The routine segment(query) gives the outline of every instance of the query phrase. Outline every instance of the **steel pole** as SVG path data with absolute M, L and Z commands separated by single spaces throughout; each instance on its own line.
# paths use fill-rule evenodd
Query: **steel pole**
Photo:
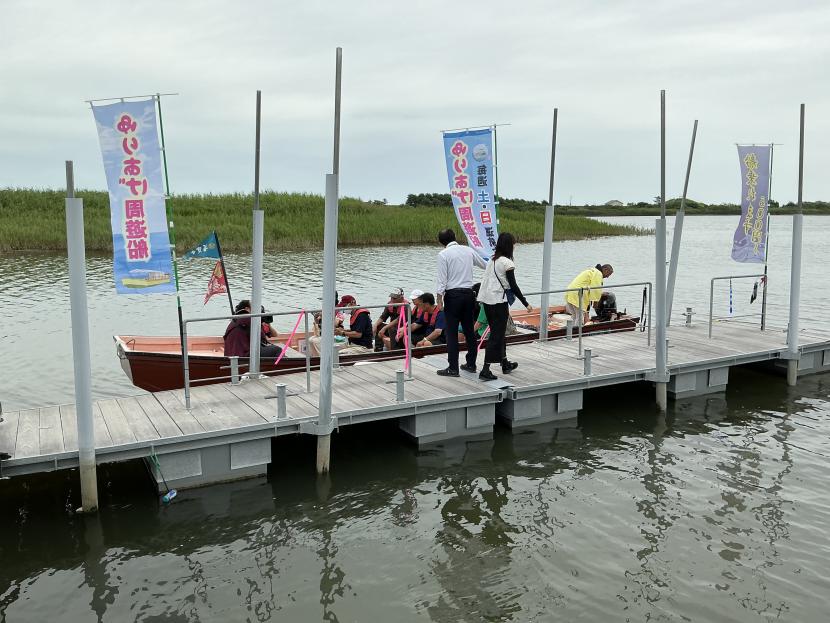
M 257 314 L 261 312 L 262 300 L 262 285 L 264 234 L 264 214 L 260 207 L 259 195 L 260 185 L 261 104 L 261 91 L 257 90 L 256 99 L 255 167 L 254 201 L 253 216 L 252 277 L 251 313 Z M 260 360 L 261 318 L 250 318 L 249 378 L 258 378 L 260 369 Z
M 94 428 L 91 382 L 91 362 L 86 280 L 83 200 L 75 197 L 73 163 L 66 160 L 66 174 L 67 190 L 65 204 L 70 290 L 71 324 L 76 412 L 82 506 L 83 512 L 95 512 L 98 507 L 97 472 L 95 453 Z
M 554 108 L 553 121 L 549 189 L 549 202 L 545 209 L 544 237 L 541 297 L 540 310 L 539 338 L 543 343 L 548 337 L 548 319 L 550 280 L 554 227 L 554 205 L 553 198 L 555 167 L 556 144 L 558 117 L 558 109 Z
M 667 325 L 671 325 L 671 315 L 673 303 L 677 271 L 678 270 L 680 246 L 682 237 L 683 225 L 690 173 L 693 157 L 698 120 L 694 122 L 690 148 L 683 191 L 680 205 L 675 220 L 667 288 L 667 310 L 666 321 Z
M 765 244 L 765 252 L 763 282 L 761 322 L 761 331 L 766 330 L 767 291 L 768 289 L 768 278 L 769 236 L 770 232 L 771 216 L 771 202 L 772 178 L 774 154 L 774 144 L 770 144 L 770 155 L 767 202 L 767 209 L 766 220 L 767 228 Z
M 797 383 L 798 361 L 798 344 L 801 268 L 803 219 L 803 175 L 804 153 L 805 105 L 801 103 L 800 114 L 800 133 L 798 183 L 798 200 L 797 211 L 793 218 L 792 253 L 790 283 L 789 329 L 787 336 L 787 343 L 789 355 L 787 375 L 788 385 L 793 386 Z
M 318 425 L 320 433 L 326 433 L 318 435 L 317 458 L 317 473 L 329 472 L 330 431 L 331 415 L 332 396 L 335 305 L 337 236 L 338 228 L 338 176 L 334 174 L 327 174 L 326 180 L 324 239 L 324 254 L 323 261 L 324 267 L 323 284 L 319 400 Z
M 656 328 L 656 384 L 657 404 L 660 411 L 667 410 L 666 385 L 668 381 L 666 365 L 667 358 L 666 347 L 666 263 L 665 259 L 666 251 L 666 221 L 663 217 L 655 221 L 656 245 L 655 262 L 656 276 L 655 274 L 656 288 L 655 315 L 657 319 Z

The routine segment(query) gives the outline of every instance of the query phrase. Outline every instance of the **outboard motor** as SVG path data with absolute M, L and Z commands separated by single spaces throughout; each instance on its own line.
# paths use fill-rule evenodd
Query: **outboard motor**
M 595 310 L 597 315 L 595 320 L 601 322 L 606 322 L 614 320 L 617 313 L 616 295 L 610 292 L 604 292 L 601 296 L 600 300 L 595 304 Z

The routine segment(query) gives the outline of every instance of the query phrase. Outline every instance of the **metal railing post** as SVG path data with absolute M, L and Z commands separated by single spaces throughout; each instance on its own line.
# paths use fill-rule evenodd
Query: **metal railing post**
M 566 322 L 566 341 L 572 341 L 573 333 L 573 328 L 574 322 L 572 318 L 569 318 Z
M 647 346 L 651 347 L 650 346 L 651 342 L 652 322 L 652 286 L 649 282 L 648 287 L 648 312 L 647 335 Z
M 692 307 L 686 307 L 685 320 L 686 327 L 687 326 L 691 326 L 692 323 L 693 309 Z
M 714 286 L 715 278 L 712 278 L 710 282 L 709 305 L 708 330 L 708 336 L 711 340 L 712 335 L 713 323 L 713 304 Z
M 584 376 L 590 376 L 592 373 L 592 348 L 585 348 L 583 357 L 584 371 Z
M 238 385 L 240 381 L 239 372 L 239 356 L 233 356 L 229 358 L 230 362 L 231 376 L 231 383 L 234 385 Z
M 282 383 L 276 384 L 277 400 L 277 420 L 287 419 L 286 396 L 286 385 Z
M 190 379 L 189 366 L 188 343 L 188 338 L 187 327 L 188 321 L 184 320 L 182 323 L 182 356 L 183 364 L 184 386 L 185 406 L 188 411 L 191 407 L 190 394 Z
M 396 370 L 395 374 L 396 376 L 396 402 L 405 402 L 405 379 L 403 370 Z

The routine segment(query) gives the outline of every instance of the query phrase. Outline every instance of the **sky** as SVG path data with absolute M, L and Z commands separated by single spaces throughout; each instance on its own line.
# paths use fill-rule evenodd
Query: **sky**
M 250 192 L 254 185 L 255 91 L 262 90 L 262 189 L 321 193 L 332 166 L 335 48 L 343 47 L 341 194 L 398 203 L 411 193 L 448 191 L 440 130 L 504 122 L 498 133 L 500 195 L 543 201 L 548 194 L 552 113 L 559 110 L 554 202 L 562 204 L 651 201 L 660 191 L 660 89 L 667 92 L 667 197 L 681 195 L 694 119 L 700 120 L 688 196 L 709 203 L 739 201 L 740 185 L 736 142 L 775 144 L 772 198 L 785 202 L 797 198 L 799 105 L 806 103 L 804 199 L 830 201 L 830 2 L 818 1 L 577 0 L 467 1 L 243 1 L 1 0 L 0 13 L 0 187 L 61 188 L 64 183 L 64 160 L 74 160 L 77 187 L 104 189 L 105 180 L 94 120 L 85 99 L 178 92 L 162 101 L 172 193 Z

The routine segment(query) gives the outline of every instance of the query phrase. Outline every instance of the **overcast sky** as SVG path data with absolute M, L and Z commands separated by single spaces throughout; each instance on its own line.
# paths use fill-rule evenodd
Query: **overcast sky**
M 104 189 L 105 180 L 93 118 L 84 99 L 177 91 L 163 102 L 172 192 L 251 191 L 253 184 L 255 90 L 263 91 L 262 186 L 269 189 L 323 193 L 324 175 L 331 170 L 335 46 L 344 48 L 341 189 L 344 195 L 401 202 L 411 192 L 448 192 L 439 130 L 497 122 L 512 124 L 499 130 L 500 191 L 503 196 L 542 199 L 547 195 L 552 109 L 560 108 L 555 202 L 650 201 L 659 191 L 659 90 L 667 89 L 668 129 L 668 196 L 680 196 L 693 120 L 700 122 L 689 196 L 708 202 L 738 201 L 739 173 L 735 142 L 783 143 L 775 150 L 773 197 L 787 202 L 797 196 L 798 104 L 807 103 L 805 200 L 830 200 L 830 1 L 572 0 L 508 1 L 237 1 L 2 0 L 0 25 L 0 187 L 62 187 L 65 159 L 74 159 L 78 187 Z

